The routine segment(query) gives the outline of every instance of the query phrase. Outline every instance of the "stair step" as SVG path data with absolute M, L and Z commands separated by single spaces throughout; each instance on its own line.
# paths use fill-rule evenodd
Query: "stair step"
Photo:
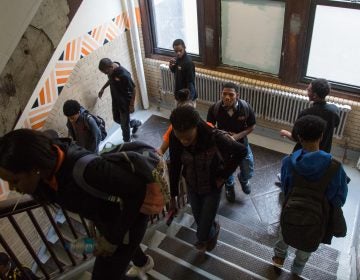
M 154 260 L 155 265 L 153 271 L 149 272 L 149 274 L 155 277 L 154 270 L 159 278 L 159 273 L 162 280 L 164 276 L 165 277 L 174 280 L 191 279 L 204 280 L 209 278 L 201 274 L 186 266 L 181 264 L 177 258 L 172 256 L 166 256 L 166 254 L 162 254 L 154 249 L 147 248 L 145 253 L 150 255 Z
M 273 235 L 266 230 L 266 225 L 261 229 L 257 228 L 252 228 L 251 223 L 244 224 L 237 222 L 239 221 L 234 221 L 223 216 L 218 215 L 217 218 L 220 223 L 222 228 L 253 240 L 259 243 L 273 248 L 275 243 L 277 239 L 277 234 Z M 321 243 L 318 249 L 313 255 L 319 255 L 323 258 L 325 258 L 329 261 L 334 263 L 338 261 L 339 255 L 339 251 Z M 291 247 L 288 252 L 295 252 Z
M 156 231 L 154 234 L 154 239 L 159 239 L 155 242 L 148 241 L 150 243 L 145 245 L 158 252 L 159 248 L 165 255 L 170 255 L 179 263 L 193 270 L 210 279 L 251 279 L 267 279 L 257 275 L 251 271 L 238 266 L 237 265 L 215 255 L 207 253 L 203 254 L 199 253 L 193 246 L 177 238 L 167 236 L 163 233 Z M 181 275 L 182 271 L 181 270 L 179 279 L 186 279 Z M 172 276 L 165 275 L 168 277 L 172 279 Z
M 223 229 L 220 230 L 219 240 L 225 244 L 238 249 L 258 258 L 261 258 L 263 261 L 270 262 L 273 255 L 273 249 L 261 244 L 256 243 L 251 240 L 238 235 Z M 317 259 L 308 262 L 303 271 L 302 276 L 311 279 L 336 279 L 336 274 L 338 265 L 336 262 L 335 265 L 328 263 L 326 259 L 317 258 Z M 193 229 L 182 227 L 175 236 L 182 240 L 191 243 L 196 241 L 195 232 Z M 292 261 L 295 256 L 292 253 L 286 260 L 284 267 L 285 269 L 290 270 L 291 265 Z M 228 249 L 224 248 L 221 253 L 228 254 Z M 218 249 L 217 247 L 214 251 Z

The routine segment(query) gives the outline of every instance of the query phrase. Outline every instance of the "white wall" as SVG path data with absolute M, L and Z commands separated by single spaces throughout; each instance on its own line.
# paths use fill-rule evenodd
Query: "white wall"
M 43 86 L 46 80 L 54 69 L 57 62 L 60 56 L 65 49 L 68 42 L 82 36 L 96 27 L 112 20 L 113 18 L 122 13 L 121 0 L 83 0 L 83 1 L 73 19 L 55 51 L 50 61 L 36 87 L 15 128 L 19 128 L 22 127 L 24 122 L 27 117 L 28 113 L 38 96 L 38 93 Z

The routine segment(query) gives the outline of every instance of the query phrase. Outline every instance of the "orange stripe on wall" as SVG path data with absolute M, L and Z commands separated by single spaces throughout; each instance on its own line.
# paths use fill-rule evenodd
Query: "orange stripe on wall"
M 31 125 L 31 128 L 35 130 L 41 129 L 44 125 L 45 124 L 45 120 L 42 121 L 33 125 Z
M 50 91 L 49 79 L 47 79 L 45 83 L 46 92 L 47 102 L 48 103 L 50 103 L 52 100 L 51 96 Z
M 73 70 L 57 70 L 56 73 L 57 77 L 58 76 L 70 75 L 72 71 Z
M 46 104 L 45 103 L 44 88 L 42 88 L 39 94 L 39 97 L 40 105 Z
M 100 26 L 98 30 L 98 32 L 95 38 L 97 41 L 98 41 L 101 34 L 102 28 L 102 26 Z
M 121 16 L 120 15 L 116 17 L 116 18 L 115 22 L 118 26 L 121 19 Z
M 87 56 L 89 53 L 85 48 L 82 48 L 82 51 L 83 55 Z
M 58 84 L 65 84 L 67 82 L 68 78 L 58 78 L 56 79 L 57 83 Z
M 65 60 L 69 60 L 70 52 L 70 42 L 69 42 L 66 47 L 65 56 Z
M 95 37 L 97 32 L 97 28 L 94 28 L 92 34 L 91 33 L 92 37 L 96 38 Z
M 116 34 L 112 29 L 108 29 L 108 34 L 109 34 L 114 37 L 116 36 Z
M 140 9 L 138 6 L 135 10 L 137 23 L 139 25 L 141 25 L 141 18 Z
M 107 39 L 108 37 L 109 41 L 113 41 L 114 37 L 110 34 L 107 34 Z
M 42 113 L 31 118 L 30 117 L 30 122 L 32 123 L 36 122 L 41 119 L 46 118 L 49 113 L 48 111 L 43 113 Z
M 94 49 L 94 48 L 90 46 L 90 45 L 85 42 L 83 42 L 83 46 L 86 47 L 91 53 Z

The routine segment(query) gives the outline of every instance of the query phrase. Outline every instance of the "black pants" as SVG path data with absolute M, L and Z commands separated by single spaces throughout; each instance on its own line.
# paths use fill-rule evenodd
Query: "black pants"
M 136 218 L 136 220 L 132 226 L 129 231 L 129 244 L 124 244 L 120 245 L 112 256 L 108 257 L 97 257 L 95 261 L 92 277 L 93 280 L 113 280 L 126 279 L 125 276 L 126 270 L 131 260 L 137 266 L 142 266 L 146 264 L 147 258 L 139 246 L 142 240 L 146 230 L 148 221 L 148 216 L 140 213 Z
M 122 130 L 123 140 L 125 142 L 129 142 L 130 140 L 130 115 L 129 111 L 123 111 L 118 108 L 113 104 L 112 110 L 113 112 L 113 117 L 114 121 L 120 124 Z

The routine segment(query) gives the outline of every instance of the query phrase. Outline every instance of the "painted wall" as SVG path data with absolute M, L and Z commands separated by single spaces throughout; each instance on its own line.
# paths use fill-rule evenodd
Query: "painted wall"
M 65 87 L 72 72 L 79 61 L 118 37 L 130 28 L 127 12 L 123 10 L 120 0 L 106 0 L 102 1 L 92 0 L 84 0 L 78 10 L 56 50 L 38 83 L 21 116 L 15 128 L 19 128 L 23 127 L 35 129 L 41 129 L 44 125 L 58 98 L 58 97 Z M 0 187 L 3 198 L 6 197 L 7 189 L 4 183 L 0 183 Z M 97 62 L 92 68 L 96 75 L 102 75 L 97 69 Z M 137 15 L 138 23 L 140 20 L 139 11 L 137 6 Z M 131 44 L 127 43 L 128 49 L 131 49 Z M 111 110 L 106 110 L 107 114 L 110 114 Z M 133 53 L 129 50 L 129 54 Z M 119 48 L 119 54 L 121 53 Z

